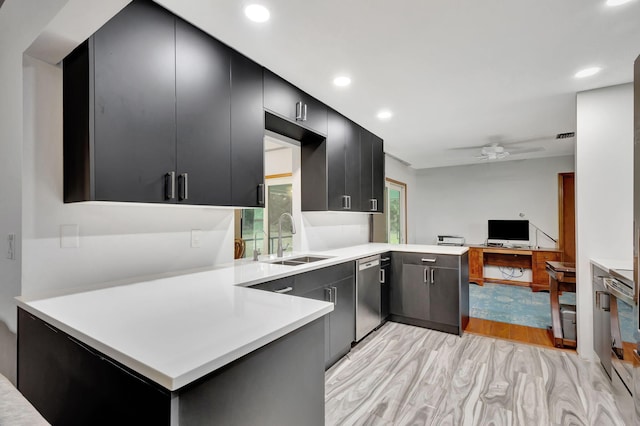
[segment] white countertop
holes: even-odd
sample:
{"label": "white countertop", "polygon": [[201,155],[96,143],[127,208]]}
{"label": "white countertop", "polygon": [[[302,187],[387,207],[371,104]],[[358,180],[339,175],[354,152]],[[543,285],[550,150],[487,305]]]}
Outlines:
{"label": "white countertop", "polygon": [[633,270],[633,263],[632,259],[625,260],[623,259],[601,259],[596,258],[590,260],[592,264],[607,272],[614,269]]}
{"label": "white countertop", "polygon": [[299,266],[288,266],[259,262],[239,261],[209,270],[133,280],[126,284],[102,285],[98,288],[63,292],[45,297],[20,297],[17,302],[20,307],[144,376],[171,390],[175,390],[251,352],[332,311],[334,307],[331,303],[252,289],[244,287],[389,251],[417,252],[460,255],[468,251],[466,247],[418,245],[367,244],[359,246],[314,253],[332,258]]}

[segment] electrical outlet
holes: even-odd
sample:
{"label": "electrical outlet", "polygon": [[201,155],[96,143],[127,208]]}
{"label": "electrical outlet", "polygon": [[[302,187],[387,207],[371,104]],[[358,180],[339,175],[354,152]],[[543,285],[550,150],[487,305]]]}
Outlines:
{"label": "electrical outlet", "polygon": [[11,233],[7,235],[7,253],[6,257],[11,260],[15,260],[15,250],[16,234]]}
{"label": "electrical outlet", "polygon": [[200,248],[202,245],[202,230],[198,229],[192,229],[191,232],[191,248]]}

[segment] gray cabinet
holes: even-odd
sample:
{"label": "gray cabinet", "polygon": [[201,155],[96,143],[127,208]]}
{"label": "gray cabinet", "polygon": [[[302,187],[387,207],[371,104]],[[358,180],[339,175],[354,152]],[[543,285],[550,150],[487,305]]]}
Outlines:
{"label": "gray cabinet", "polygon": [[612,340],[610,316],[609,293],[604,285],[603,278],[608,277],[608,271],[604,271],[592,265],[592,280],[594,296],[593,311],[593,327],[594,349],[604,370],[611,379],[612,371],[611,352]]}
{"label": "gray cabinet", "polygon": [[203,32],[150,1],[135,1],[126,7],[63,60],[64,168],[64,202],[89,201],[110,201],[176,203],[204,205],[234,205],[263,207],[263,149],[264,115],[262,107],[262,68]]}
{"label": "gray cabinet", "polygon": [[350,351],[351,345],[355,338],[355,279],[353,262],[348,262],[343,264],[312,271],[295,276],[295,290],[301,297],[334,302],[334,311],[324,317],[325,323],[325,367],[328,368]]}
{"label": "gray cabinet", "polygon": [[395,321],[430,328],[461,335],[468,322],[469,307],[468,292],[468,255],[457,256],[423,253],[394,253],[392,263],[392,277],[390,293],[390,309],[391,319]]}
{"label": "gray cabinet", "polygon": [[384,163],[383,140],[365,129],[360,128],[360,152],[361,156],[360,161],[361,199],[360,205],[362,211],[377,213],[382,213],[384,210],[384,182],[385,176]]}

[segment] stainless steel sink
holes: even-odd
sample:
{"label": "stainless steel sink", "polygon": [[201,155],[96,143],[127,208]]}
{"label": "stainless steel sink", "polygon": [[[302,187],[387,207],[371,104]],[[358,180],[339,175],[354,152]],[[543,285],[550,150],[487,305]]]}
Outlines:
{"label": "stainless steel sink", "polygon": [[324,260],[330,258],[330,256],[302,256],[298,257],[278,260],[274,261],[268,261],[267,263],[283,265],[290,266],[297,266],[318,261]]}

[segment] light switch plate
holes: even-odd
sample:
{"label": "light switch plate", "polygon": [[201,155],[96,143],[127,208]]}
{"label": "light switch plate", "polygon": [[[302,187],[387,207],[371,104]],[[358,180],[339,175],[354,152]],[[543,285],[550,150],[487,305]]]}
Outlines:
{"label": "light switch plate", "polygon": [[191,232],[191,248],[200,248],[202,245],[202,236],[203,234],[201,229],[192,229]]}
{"label": "light switch plate", "polygon": [[11,233],[7,235],[7,253],[6,257],[11,260],[15,260],[15,254],[16,246],[15,248],[16,240],[16,234],[12,233]]}
{"label": "light switch plate", "polygon": [[80,248],[79,231],[79,225],[60,225],[60,248]]}

